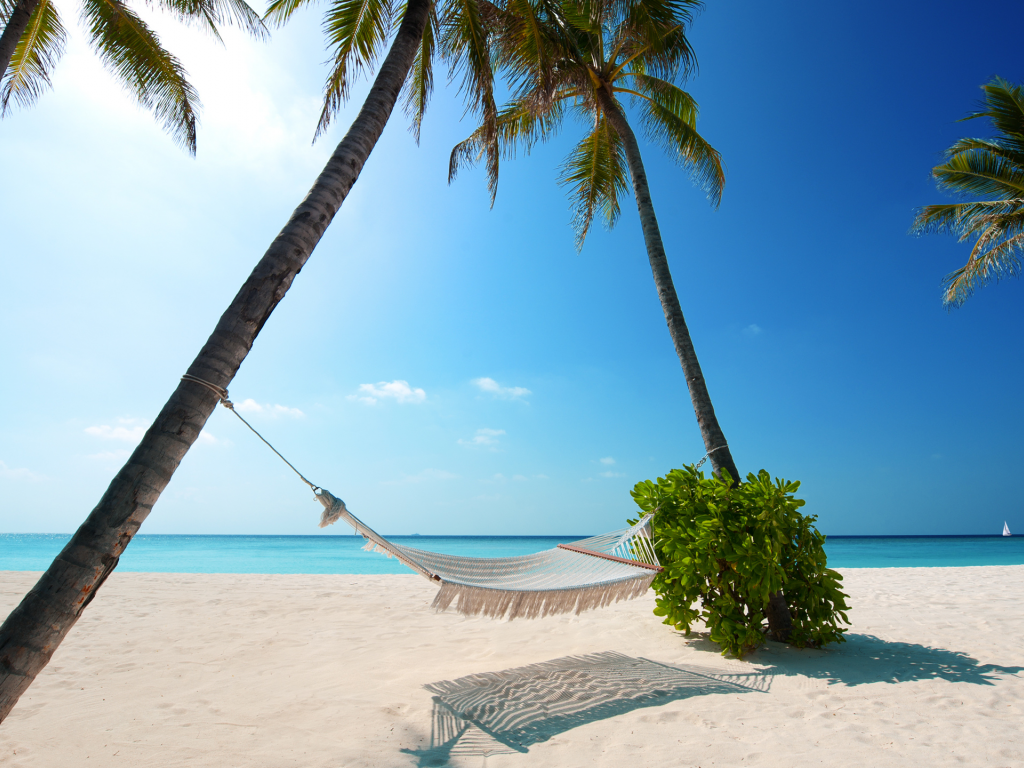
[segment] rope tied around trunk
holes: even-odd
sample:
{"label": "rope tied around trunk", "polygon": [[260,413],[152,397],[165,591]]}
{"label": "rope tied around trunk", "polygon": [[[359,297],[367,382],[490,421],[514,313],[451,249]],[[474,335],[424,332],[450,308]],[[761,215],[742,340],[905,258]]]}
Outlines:
{"label": "rope tied around trunk", "polygon": [[705,463],[712,453],[728,447],[727,443],[712,449],[706,453],[702,459],[695,465],[695,470],[699,469]]}
{"label": "rope tied around trunk", "polygon": [[200,384],[216,394],[222,405],[230,411],[280,458],[294,471],[303,482],[311,488],[316,496],[323,489],[312,483],[246,420],[238,412],[229,398],[228,390],[191,374],[186,374],[181,377],[182,381]]}

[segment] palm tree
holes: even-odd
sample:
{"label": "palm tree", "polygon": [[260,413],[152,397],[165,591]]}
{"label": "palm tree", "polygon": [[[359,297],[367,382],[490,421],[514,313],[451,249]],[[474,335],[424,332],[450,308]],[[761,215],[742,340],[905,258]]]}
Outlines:
{"label": "palm tree", "polygon": [[[619,198],[631,178],[648,255],[663,312],[683,371],[704,443],[715,474],[725,469],[735,482],[740,477],[714,411],[671,276],[637,139],[630,125],[619,95],[629,95],[649,138],[661,144],[717,205],[725,179],[719,155],[696,131],[697,102],[673,82],[695,67],[695,57],[684,32],[698,0],[665,0],[626,5],[612,0],[509,0],[504,8],[489,7],[489,23],[495,30],[494,63],[508,74],[513,97],[497,116],[497,140],[501,154],[507,158],[554,134],[569,113],[589,128],[564,162],[560,182],[570,188],[577,245],[580,249],[598,210],[610,228],[620,214]],[[450,179],[463,164],[472,164],[487,147],[490,127],[484,126],[452,150]],[[497,187],[497,163],[487,169],[493,205]]]}
{"label": "palm tree", "polygon": [[[380,136],[408,79],[407,105],[417,128],[431,90],[433,57],[437,43],[455,72],[461,72],[469,103],[486,119],[494,117],[489,56],[478,0],[448,0],[439,8],[433,0],[407,0],[402,10],[394,0],[336,0],[327,13],[327,31],[336,51],[318,132],[325,127],[346,95],[352,78],[375,63],[398,17],[398,29],[357,117],[307,194],[242,286],[187,372],[192,380],[181,380],[141,441],[90,514],[30,592],[0,626],[0,722],[45,665],[114,568],[217,405],[258,335],[339,210]],[[271,6],[270,19],[283,20],[307,0],[291,0]]]}
{"label": "palm tree", "polygon": [[[165,129],[194,156],[196,149],[196,114],[199,107],[198,97],[179,60],[162,46],[156,33],[122,0],[82,0],[82,19],[87,28],[90,43],[107,67],[142,106],[152,110]],[[0,117],[5,116],[13,103],[29,107],[51,83],[50,74],[63,53],[66,40],[66,31],[52,0],[0,0],[0,22],[4,27],[0,40]],[[220,40],[218,26],[233,22],[257,37],[265,37],[266,30],[258,14],[242,0],[159,0],[158,6],[180,20],[201,26]]]}
{"label": "palm tree", "polygon": [[926,206],[918,211],[911,231],[915,233],[937,232],[955,234],[960,242],[975,239],[967,263],[944,278],[943,303],[949,308],[961,306],[976,290],[993,280],[1020,275],[1024,245],[1024,93],[1021,88],[998,77],[983,87],[984,95],[980,110],[963,119],[990,118],[997,135],[990,139],[962,138],[946,150],[946,162],[932,169],[932,173],[940,190],[951,192],[962,197],[983,196],[982,201]]}

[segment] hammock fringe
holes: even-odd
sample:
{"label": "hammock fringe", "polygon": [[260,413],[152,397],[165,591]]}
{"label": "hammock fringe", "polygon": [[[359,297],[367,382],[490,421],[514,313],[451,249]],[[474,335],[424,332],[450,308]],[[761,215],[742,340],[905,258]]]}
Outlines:
{"label": "hammock fringe", "polygon": [[455,610],[462,615],[512,620],[519,617],[531,619],[561,614],[574,613],[578,615],[584,611],[605,607],[616,602],[637,598],[647,591],[657,573],[651,572],[636,577],[605,584],[588,585],[576,588],[541,591],[508,591],[475,587],[444,581],[431,606],[439,612],[445,611],[455,603]]}

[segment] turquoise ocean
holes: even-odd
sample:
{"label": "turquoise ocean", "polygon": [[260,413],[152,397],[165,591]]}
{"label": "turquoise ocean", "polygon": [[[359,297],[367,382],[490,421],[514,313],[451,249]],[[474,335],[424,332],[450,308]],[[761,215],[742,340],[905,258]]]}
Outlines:
{"label": "turquoise ocean", "polygon": [[[411,573],[403,565],[380,554],[362,551],[363,539],[355,536],[323,536],[171,535],[141,534],[136,536],[122,557],[117,570],[140,572],[305,574],[366,574]],[[825,547],[830,568],[850,568],[1015,565],[1024,564],[1024,536],[952,536],[840,537],[828,537]],[[450,554],[487,558],[529,554],[585,537],[578,535],[557,537],[467,536],[400,536],[388,537],[407,546]],[[0,570],[43,571],[70,538],[70,534],[0,534]]]}

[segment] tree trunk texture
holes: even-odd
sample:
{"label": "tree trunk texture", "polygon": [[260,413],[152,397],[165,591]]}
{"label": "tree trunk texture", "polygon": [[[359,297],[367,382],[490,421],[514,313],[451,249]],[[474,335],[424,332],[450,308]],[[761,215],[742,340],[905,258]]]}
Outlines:
{"label": "tree trunk texture", "polygon": [[18,0],[0,38],[0,78],[6,73],[16,47],[27,27],[33,13],[39,4],[40,0]]}
{"label": "tree trunk texture", "polygon": [[669,268],[637,140],[628,122],[607,91],[599,89],[598,97],[611,125],[623,141],[646,246],[658,294],[677,355],[680,360],[701,434],[715,475],[719,477],[721,469],[726,469],[737,484],[740,477],[717,419],[679,302]]}
{"label": "tree trunk texture", "polygon": [[[598,96],[609,121],[623,141],[648,254],[657,289],[672,339],[683,369],[700,429],[716,477],[724,467],[729,473],[736,485],[740,482],[740,477],[716,417],[699,363],[681,309],[670,272],[653,205],[637,140],[625,117],[607,92],[600,89]],[[786,641],[792,632],[792,618],[782,590],[770,595],[767,613],[770,634],[775,640]]]}
{"label": "tree trunk texture", "polygon": [[[205,386],[182,381],[178,385],[137,448],[112,481],[101,500],[43,576],[0,627],[0,722],[4,719],[52,655],[111,572],[218,403],[218,397]],[[427,19],[431,0],[410,0],[403,22],[359,114],[312,187],[241,288],[187,372],[226,389],[266,321],[310,255],[343,202],[386,125],[411,66]]]}

